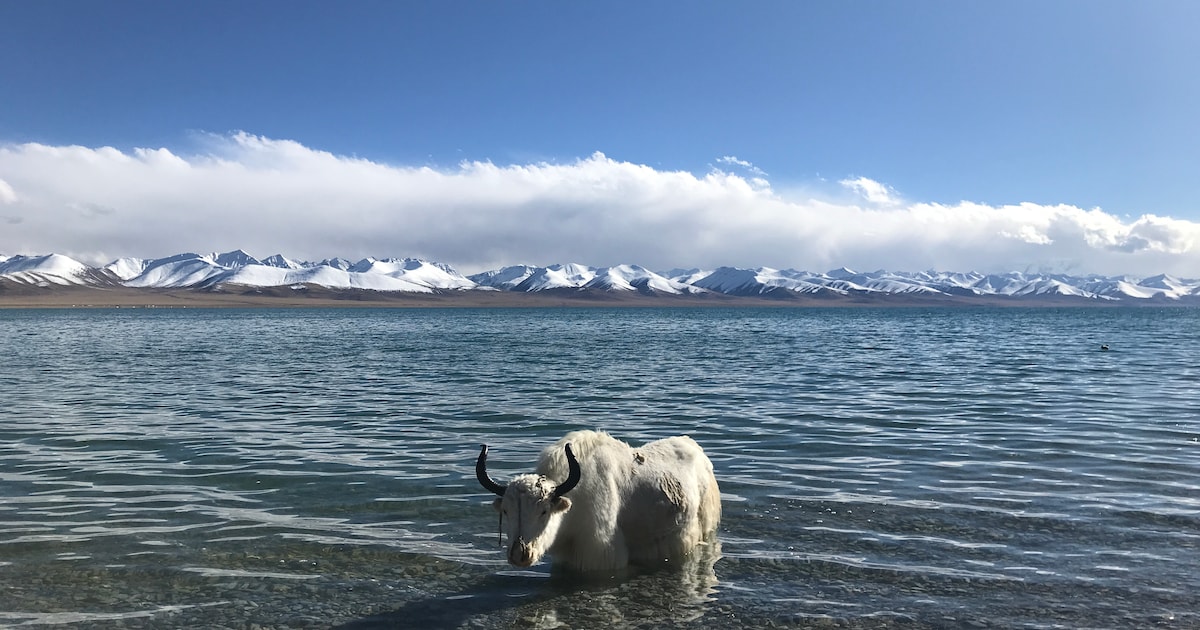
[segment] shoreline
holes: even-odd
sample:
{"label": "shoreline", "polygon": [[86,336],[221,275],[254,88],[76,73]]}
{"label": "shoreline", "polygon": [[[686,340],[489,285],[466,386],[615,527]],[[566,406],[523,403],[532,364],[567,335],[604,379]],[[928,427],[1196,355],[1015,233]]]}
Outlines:
{"label": "shoreline", "polygon": [[1038,297],[974,296],[827,295],[735,296],[714,293],[693,295],[649,294],[570,289],[528,293],[501,291],[446,291],[426,294],[349,289],[332,289],[311,285],[300,290],[284,287],[248,288],[215,290],[61,286],[45,287],[0,287],[0,309],[125,308],[596,308],[636,307],[653,308],[742,308],[746,307],[803,308],[967,308],[1000,307],[1034,308],[1041,307],[1104,308],[1184,307],[1200,305],[1194,301],[1147,300],[1139,303],[1101,301],[1093,299],[1063,296]]}

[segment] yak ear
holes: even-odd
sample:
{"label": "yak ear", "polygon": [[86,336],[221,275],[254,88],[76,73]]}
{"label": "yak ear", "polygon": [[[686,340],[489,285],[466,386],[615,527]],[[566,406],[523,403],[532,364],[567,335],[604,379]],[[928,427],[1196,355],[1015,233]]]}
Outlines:
{"label": "yak ear", "polygon": [[494,509],[498,512],[502,510],[502,498],[496,498],[492,503]]}
{"label": "yak ear", "polygon": [[571,508],[572,504],[571,500],[566,497],[558,497],[552,504],[552,512],[566,512]]}

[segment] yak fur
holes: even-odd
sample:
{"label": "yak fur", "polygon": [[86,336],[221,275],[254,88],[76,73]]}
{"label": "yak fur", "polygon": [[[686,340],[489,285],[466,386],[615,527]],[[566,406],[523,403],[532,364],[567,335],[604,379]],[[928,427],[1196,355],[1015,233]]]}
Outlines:
{"label": "yak fur", "polygon": [[[602,432],[575,430],[543,450],[534,475],[519,475],[510,481],[503,497],[494,502],[509,537],[509,561],[518,566],[530,566],[548,552],[555,565],[583,572],[618,569],[630,566],[660,566],[678,561],[712,538],[721,515],[720,493],[710,460],[696,442],[686,435],[666,438],[635,448]],[[568,465],[564,447],[569,443],[581,469],[580,481],[564,496],[552,499],[553,488],[568,478]]]}

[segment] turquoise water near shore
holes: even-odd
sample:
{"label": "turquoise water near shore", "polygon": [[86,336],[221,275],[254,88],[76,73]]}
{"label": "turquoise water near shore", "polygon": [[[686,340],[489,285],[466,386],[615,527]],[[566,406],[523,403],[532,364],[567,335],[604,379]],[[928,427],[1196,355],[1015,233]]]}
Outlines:
{"label": "turquoise water near shore", "polygon": [[[1188,309],[586,309],[0,310],[4,386],[0,422],[0,624],[75,627],[347,627],[734,627],[776,625],[855,627],[1196,627],[1200,617],[1200,310]],[[527,471],[544,445],[577,427],[602,429],[633,443],[676,434],[692,434],[714,461],[725,507],[718,542],[678,569],[587,579],[508,567],[496,542],[495,515],[472,470],[479,443],[491,444],[491,471],[500,478]]]}

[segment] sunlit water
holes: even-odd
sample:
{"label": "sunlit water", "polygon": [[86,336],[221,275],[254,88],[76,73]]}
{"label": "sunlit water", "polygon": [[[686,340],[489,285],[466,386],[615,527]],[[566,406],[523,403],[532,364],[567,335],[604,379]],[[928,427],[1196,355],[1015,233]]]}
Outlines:
{"label": "sunlit water", "polygon": [[[82,627],[531,627],[733,627],[775,625],[842,627],[1196,627],[1200,618],[1200,311],[1187,309],[945,310],[644,309],[481,310],[0,310],[0,624]],[[492,445],[492,473],[499,478],[530,470],[540,448],[575,428],[601,428],[634,443],[685,432],[698,440],[714,460],[725,506],[718,541],[680,568],[589,579],[507,567],[497,546],[496,516],[472,472],[479,443]]]}

